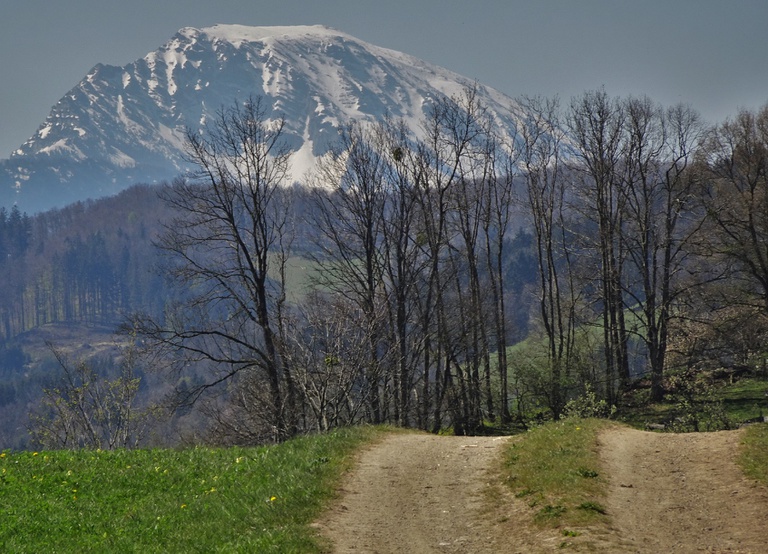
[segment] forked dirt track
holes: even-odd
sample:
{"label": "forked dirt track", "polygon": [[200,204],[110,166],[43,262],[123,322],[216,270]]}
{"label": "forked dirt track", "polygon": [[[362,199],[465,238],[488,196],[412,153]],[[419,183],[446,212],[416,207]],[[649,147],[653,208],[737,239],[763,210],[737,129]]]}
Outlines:
{"label": "forked dirt track", "polygon": [[341,554],[428,553],[531,553],[564,551],[655,554],[700,552],[768,554],[768,490],[745,478],[735,463],[741,435],[739,431],[677,435],[644,432],[618,426],[602,433],[599,440],[603,474],[608,478],[608,495],[605,502],[610,521],[604,527],[579,530],[580,536],[566,539],[558,529],[541,529],[532,524],[531,511],[523,501],[514,498],[498,480],[503,447],[509,439],[485,437],[444,437],[420,434],[393,434],[361,453],[355,469],[346,478],[337,503],[315,526],[328,541],[332,552]]}

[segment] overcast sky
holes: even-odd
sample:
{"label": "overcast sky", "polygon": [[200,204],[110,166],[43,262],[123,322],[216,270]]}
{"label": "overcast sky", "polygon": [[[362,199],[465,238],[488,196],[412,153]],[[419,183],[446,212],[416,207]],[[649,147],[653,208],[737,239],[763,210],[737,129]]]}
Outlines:
{"label": "overcast sky", "polygon": [[566,101],[582,92],[602,87],[611,95],[646,95],[663,104],[689,103],[711,121],[720,121],[741,107],[756,108],[768,103],[768,0],[267,0],[0,0],[0,158],[5,158],[35,132],[59,98],[78,83],[96,63],[125,65],[160,47],[182,26],[204,27],[220,23],[255,25],[324,24],[379,46],[399,50],[447,68],[513,96],[526,95],[559,96]]}

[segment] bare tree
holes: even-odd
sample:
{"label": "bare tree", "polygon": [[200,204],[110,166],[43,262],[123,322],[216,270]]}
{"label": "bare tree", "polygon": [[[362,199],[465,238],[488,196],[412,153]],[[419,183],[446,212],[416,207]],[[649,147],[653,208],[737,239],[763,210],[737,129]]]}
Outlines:
{"label": "bare tree", "polygon": [[[164,195],[166,200],[179,214],[167,228],[158,245],[169,255],[169,273],[183,293],[162,322],[139,317],[134,326],[150,339],[173,350],[182,369],[191,364],[205,364],[208,372],[203,384],[190,390],[187,399],[191,403],[206,391],[227,383],[232,387],[229,398],[240,399],[242,408],[259,416],[254,419],[265,429],[250,435],[278,441],[293,433],[293,386],[290,370],[282,361],[279,316],[285,301],[284,266],[290,244],[287,222],[290,193],[284,186],[289,164],[289,151],[283,140],[284,119],[269,119],[265,104],[258,97],[220,111],[217,117],[201,131],[187,130],[186,156],[198,168],[188,179],[180,180]],[[265,384],[268,392],[253,399],[249,391],[260,390]]]}
{"label": "bare tree", "polygon": [[642,324],[641,337],[648,352],[652,381],[652,398],[657,401],[663,397],[663,380],[673,304],[682,290],[680,277],[690,253],[691,241],[700,228],[701,220],[693,202],[694,174],[691,169],[704,128],[697,114],[689,107],[680,105],[664,110],[646,98],[630,98],[626,103],[628,146],[626,157],[628,181],[626,188],[626,227],[622,233],[632,271],[639,283],[628,280],[624,286],[625,294],[631,299],[627,307],[634,311]]}
{"label": "bare tree", "polygon": [[322,285],[346,297],[358,305],[364,318],[363,325],[370,330],[367,360],[364,365],[372,423],[382,423],[384,415],[381,394],[385,388],[383,382],[388,377],[382,365],[384,329],[375,330],[374,323],[380,323],[379,311],[383,305],[383,240],[384,208],[388,192],[386,183],[387,169],[386,151],[376,135],[359,124],[352,124],[340,131],[340,140],[337,148],[321,167],[322,178],[325,185],[334,191],[330,195],[324,190],[319,190],[316,196],[315,224],[319,232],[318,243],[324,254],[318,261],[323,265]]}
{"label": "bare tree", "polygon": [[672,338],[677,351],[682,351],[684,364],[698,367],[717,366],[743,369],[762,364],[762,356],[755,359],[755,355],[763,350],[768,322],[768,184],[768,104],[757,111],[742,109],[733,119],[728,119],[711,130],[701,149],[696,168],[697,177],[696,206],[704,212],[705,219],[696,241],[698,287],[696,293],[687,295],[686,314],[691,320],[686,322],[678,336]]}
{"label": "bare tree", "polygon": [[706,181],[702,196],[709,221],[709,247],[723,261],[729,264],[733,281],[739,289],[738,302],[758,305],[768,313],[768,104],[756,112],[743,110],[732,120],[728,120],[716,129],[707,145],[706,158]]}
{"label": "bare tree", "polygon": [[527,98],[522,103],[525,114],[525,122],[521,127],[522,151],[521,159],[524,165],[527,188],[527,204],[536,241],[539,279],[539,310],[548,346],[548,360],[552,374],[549,382],[552,388],[548,395],[554,418],[559,417],[566,400],[561,386],[570,377],[573,363],[576,319],[576,305],[579,294],[574,279],[572,260],[576,246],[569,234],[566,211],[566,180],[562,173],[561,154],[564,147],[564,134],[559,117],[559,108],[557,100],[544,100],[537,98]]}
{"label": "bare tree", "polygon": [[[358,305],[363,316],[362,327],[369,329],[369,359],[363,365],[367,378],[366,395],[373,421],[393,421],[406,426],[411,420],[411,401],[419,376],[417,372],[420,340],[412,333],[418,277],[421,271],[420,252],[414,239],[416,206],[413,181],[413,155],[408,132],[403,123],[387,120],[371,125],[355,124],[343,129],[334,155],[323,164],[321,174],[325,185],[333,191],[318,190],[314,222],[322,251],[322,286]],[[428,379],[423,386],[428,390]]]}
{"label": "bare tree", "polygon": [[[416,237],[418,223],[416,219],[417,207],[413,172],[412,145],[405,122],[388,122],[376,127],[379,143],[387,161],[385,168],[387,189],[382,228],[383,270],[390,340],[391,344],[390,357],[393,363],[394,403],[394,417],[398,424],[406,426],[412,423],[412,402],[417,385],[421,384],[420,397],[424,406],[430,402],[429,396],[430,376],[418,372],[424,338],[414,331],[418,328],[416,309],[422,276],[426,266],[425,261],[421,256]],[[425,428],[427,419],[422,417],[426,410],[422,408],[416,415],[420,427]]]}
{"label": "bare tree", "polygon": [[[489,141],[489,169],[486,175],[487,181],[482,211],[486,267],[491,295],[490,303],[495,337],[496,363],[499,382],[499,413],[502,423],[508,423],[511,419],[508,390],[509,370],[507,358],[508,330],[506,303],[507,290],[506,262],[509,249],[508,233],[513,222],[514,188],[516,173],[517,153],[515,144],[500,145],[495,141]],[[489,374],[486,381],[490,381]]]}
{"label": "bare tree", "polygon": [[422,324],[427,333],[425,340],[425,368],[435,365],[430,371],[435,383],[433,421],[435,426],[440,425],[443,400],[447,394],[454,429],[458,433],[472,433],[481,426],[484,416],[495,417],[495,411],[491,393],[490,332],[494,319],[484,293],[486,276],[481,273],[482,261],[486,259],[483,221],[487,214],[488,187],[495,185],[496,144],[485,109],[479,101],[476,87],[468,87],[457,97],[436,99],[424,124],[424,137],[419,146],[414,180],[419,213],[422,226],[420,243],[429,262],[421,304]]}
{"label": "bare tree", "polygon": [[357,304],[339,294],[315,292],[308,296],[289,323],[289,331],[287,335],[286,362],[293,366],[298,393],[301,398],[306,421],[305,427],[324,431],[336,427],[355,424],[365,421],[370,391],[365,373],[369,356],[370,335],[382,326],[379,321],[373,322],[373,330],[365,326],[366,319]]}
{"label": "bare tree", "polygon": [[124,349],[122,358],[119,363],[117,376],[111,378],[96,371],[93,366],[95,362],[71,361],[49,342],[48,346],[62,370],[62,378],[57,386],[45,389],[41,405],[32,418],[33,423],[32,434],[35,440],[45,448],[78,448],[101,449],[134,448],[140,445],[157,410],[152,407],[138,407],[138,395],[141,378],[137,376],[138,356],[136,349],[132,347]]}
{"label": "bare tree", "polygon": [[628,332],[624,312],[623,283],[626,254],[621,236],[624,221],[626,197],[625,158],[626,154],[625,111],[623,104],[617,99],[612,99],[603,90],[586,93],[572,101],[568,121],[576,154],[583,177],[583,187],[584,215],[596,225],[597,239],[594,246],[599,260],[596,268],[598,273],[604,342],[607,398],[612,404],[616,386],[625,386],[629,380]]}

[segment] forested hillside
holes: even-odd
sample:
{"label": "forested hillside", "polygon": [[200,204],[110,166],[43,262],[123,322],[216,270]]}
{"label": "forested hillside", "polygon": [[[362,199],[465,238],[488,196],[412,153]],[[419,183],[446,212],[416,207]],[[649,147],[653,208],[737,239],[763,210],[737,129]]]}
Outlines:
{"label": "forested hillside", "polygon": [[[172,224],[175,212],[167,197],[174,187],[137,185],[114,197],[74,204],[66,208],[46,212],[30,217],[14,208],[10,213],[2,212],[3,277],[0,310],[3,322],[0,355],[0,415],[6,424],[1,439],[3,444],[20,446],[27,443],[28,417],[42,397],[43,390],[58,387],[62,369],[53,355],[52,347],[70,353],[73,363],[84,361],[110,375],[121,354],[118,345],[126,346],[125,339],[110,335],[133,314],[140,313],[162,321],[168,307],[185,294],[172,286],[163,272],[174,265],[157,242]],[[291,190],[291,250],[294,261],[287,280],[327,288],[330,270],[317,225],[324,215],[320,208],[341,200],[331,189],[322,191],[297,188]],[[512,340],[520,340],[528,333],[530,286],[534,278],[533,236],[519,227],[510,236],[504,275],[510,286],[509,333]],[[143,379],[168,392],[178,384],[180,394],[205,381],[200,378],[187,376],[177,382],[173,374],[141,372]],[[314,267],[314,277],[307,275],[307,267]],[[142,395],[146,399],[146,386]]]}
{"label": "forested hillside", "polygon": [[40,403],[44,388],[58,387],[61,370],[45,342],[87,359],[94,356],[100,359],[93,362],[104,371],[119,352],[113,334],[126,314],[138,310],[162,310],[168,295],[162,276],[155,270],[159,253],[152,243],[169,211],[157,196],[158,187],[136,186],[114,197],[85,202],[31,216],[21,213],[15,208],[0,211],[0,382],[0,417],[4,423],[0,441],[5,446],[19,446],[27,443],[28,414]]}
{"label": "forested hillside", "polygon": [[[339,130],[338,142],[305,186],[285,187],[292,157],[283,137],[283,120],[273,120],[259,97],[221,111],[202,133],[187,133],[187,156],[199,169],[165,187],[136,187],[109,200],[81,204],[29,218],[15,210],[3,213],[3,319],[6,405],[20,406],[19,382],[34,366],[21,335],[54,322],[115,328],[120,322],[150,359],[130,368],[114,357],[105,390],[124,390],[115,410],[131,409],[146,375],[164,375],[164,406],[176,414],[195,414],[194,441],[248,444],[276,441],[304,432],[369,422],[473,434],[491,424],[527,426],[531,421],[558,417],[586,402],[591,411],[610,414],[632,387],[645,387],[654,402],[673,395],[694,402],[714,370],[734,376],[764,369],[767,295],[765,192],[768,182],[768,107],[710,127],[688,106],[661,107],[647,98],[611,98],[603,91],[588,92],[565,106],[548,99],[521,99],[522,122],[512,143],[497,136],[476,90],[470,87],[457,96],[436,99],[422,123],[427,137],[416,139],[400,121],[388,119],[371,125],[351,124]],[[111,445],[108,424],[96,431],[92,421],[70,433],[73,413],[57,414],[58,398],[70,403],[93,373],[54,356],[70,379],[69,391],[48,397],[55,446]]]}
{"label": "forested hillside", "polygon": [[132,311],[160,309],[165,296],[161,278],[151,271],[159,253],[151,244],[169,211],[157,197],[157,187],[136,186],[114,197],[96,201],[80,202],[62,209],[52,210],[32,217],[21,215],[15,207],[8,215],[0,211],[0,271],[2,275],[0,301],[0,339],[7,340],[32,328],[54,322],[115,325],[121,315]]}

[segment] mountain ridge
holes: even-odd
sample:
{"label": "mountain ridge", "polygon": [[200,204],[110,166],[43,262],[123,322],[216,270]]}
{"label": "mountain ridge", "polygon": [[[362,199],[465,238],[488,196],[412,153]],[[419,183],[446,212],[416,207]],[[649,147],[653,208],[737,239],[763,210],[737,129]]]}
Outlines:
{"label": "mountain ridge", "polygon": [[[404,120],[415,134],[430,102],[440,95],[451,96],[476,83],[451,71],[398,51],[376,46],[325,26],[257,27],[221,24],[203,28],[183,27],[161,47],[124,66],[96,64],[81,81],[59,100],[37,131],[6,160],[0,160],[0,206],[19,205],[23,210],[32,212],[60,206],[73,201],[113,194],[137,182],[154,183],[172,179],[187,168],[182,155],[184,131],[202,126],[222,108],[259,94],[272,106],[271,117],[285,116],[285,139],[294,153],[292,180],[300,180],[337,137],[338,127],[352,120],[374,121],[386,115]],[[501,134],[508,134],[515,125],[516,102],[497,91],[477,84],[480,100],[489,108]]]}

